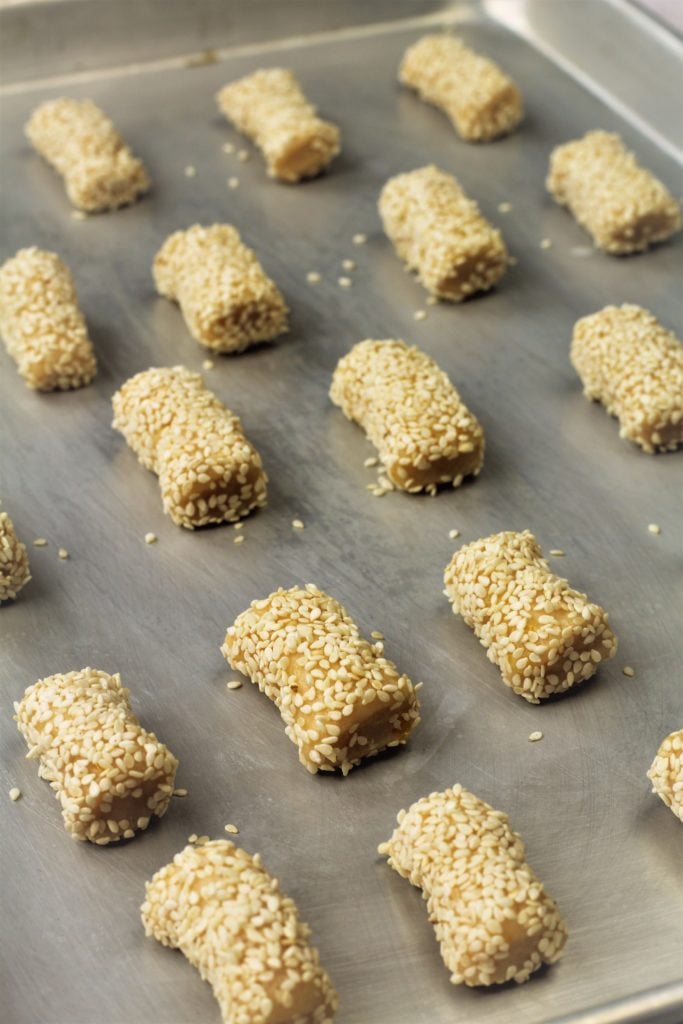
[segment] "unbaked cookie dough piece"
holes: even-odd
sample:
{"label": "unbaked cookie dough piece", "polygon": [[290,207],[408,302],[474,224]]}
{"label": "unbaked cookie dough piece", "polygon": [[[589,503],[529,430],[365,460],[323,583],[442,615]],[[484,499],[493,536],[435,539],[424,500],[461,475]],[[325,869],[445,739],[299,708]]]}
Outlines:
{"label": "unbaked cookie dough piece", "polygon": [[130,150],[107,115],[91,101],[60,98],[43,104],[34,111],[26,126],[26,134],[35,148],[58,172],[64,179],[68,197],[74,206],[86,212],[94,212],[111,209],[131,203],[150,187],[150,181],[144,165]]}
{"label": "unbaked cookie dough piece", "polygon": [[65,827],[74,839],[91,841],[101,846],[133,837],[136,831],[146,829],[152,816],[163,817],[173,794],[177,760],[157,737],[143,728],[131,709],[129,689],[122,687],[119,674],[112,676],[100,670],[87,668],[42,679],[27,689],[22,700],[15,707],[18,727],[29,747],[28,758],[40,758],[39,776],[49,781],[61,806]]}
{"label": "unbaked cookie dough piece", "polygon": [[609,660],[616,653],[617,641],[608,624],[608,615],[601,607],[588,601],[587,596],[571,588],[568,581],[552,573],[533,534],[529,530],[522,532],[502,532],[464,546],[454,555],[445,572],[446,590],[455,614],[460,614],[487,650],[487,657],[499,667],[505,684],[533,704],[585,681],[594,674],[601,662]]}
{"label": "unbaked cookie dough piece", "polygon": [[256,343],[273,340],[287,330],[287,307],[282,295],[274,283],[265,273],[254,251],[243,243],[237,230],[228,224],[215,224],[209,227],[195,225],[187,230],[173,233],[158,251],[153,264],[153,275],[158,292],[179,304],[189,330],[195,339],[208,348],[221,353],[241,352]]}
{"label": "unbaked cookie dough piece", "polygon": [[653,790],[682,822],[683,820],[683,729],[671,733],[663,742],[647,774],[652,783]]}
{"label": "unbaked cookie dough piece", "polygon": [[343,605],[310,583],[304,588],[281,589],[254,603],[229,627],[221,650],[231,667],[247,675],[277,706],[286,725],[286,734],[299,748],[299,760],[311,773],[340,769],[345,776],[353,766],[384,749],[404,744],[419,720],[418,701],[412,682],[381,654],[381,648],[364,640]]}
{"label": "unbaked cookie dough piece", "polygon": [[69,270],[55,253],[32,247],[21,250],[0,267],[0,330],[8,352],[16,363],[19,372],[29,387],[40,391],[63,390],[78,388],[89,383],[96,374],[96,360],[83,315],[79,307],[73,279]]}
{"label": "unbaked cookie dough piece", "polygon": [[637,444],[648,453],[675,450],[683,441],[683,344],[648,311],[636,305],[625,304],[620,307],[609,306],[578,321],[574,328],[571,350],[571,361],[581,380],[587,397],[601,402],[620,422],[620,436]]}
{"label": "unbaked cookie dough piece", "polygon": [[398,825],[389,841],[379,846],[379,853],[389,857],[389,865],[423,892],[445,965],[451,972],[451,983],[472,986],[487,986],[512,981],[523,983],[544,964],[554,964],[561,956],[568,932],[556,905],[526,861],[522,838],[511,830],[507,815],[491,807],[458,784],[451,789],[430,794],[398,814]]}
{"label": "unbaked cookie dough piece", "polygon": [[463,402],[447,376],[426,353],[399,340],[367,340],[357,344],[340,361],[333,375],[330,397],[348,418],[361,426],[377,449],[388,477],[395,486],[410,492],[426,491],[433,493],[440,484],[460,485],[465,477],[479,474],[483,464],[484,438],[482,427]]}
{"label": "unbaked cookie dough piece", "polygon": [[222,88],[216,97],[221,112],[241,132],[249,137],[263,153],[269,176],[292,183],[317,175],[340,152],[340,132],[336,125],[319,118],[314,107],[307,101],[294,74],[286,69],[273,68],[257,71]]}
{"label": "unbaked cookie dough piece", "polygon": [[399,81],[417,91],[421,99],[436,106],[445,112],[462,138],[474,142],[487,142],[512,131],[523,118],[523,104],[520,92],[516,85],[493,61],[471,50],[458,37],[442,34],[424,36],[405,52],[399,71]]}
{"label": "unbaked cookie dough piece", "polygon": [[0,602],[14,600],[21,589],[29,582],[31,578],[26,546],[18,539],[12,521],[6,512],[0,512]]}
{"label": "unbaked cookie dough piece", "polygon": [[618,135],[600,131],[590,131],[582,138],[557,147],[551,154],[547,187],[560,205],[567,206],[577,221],[592,237],[597,247],[615,255],[621,255],[641,251],[675,233],[681,226],[681,213],[679,205],[666,188],[652,173],[641,167]]}
{"label": "unbaked cookie dough piece", "polygon": [[281,892],[279,882],[265,870],[258,854],[252,856],[225,839],[188,846],[146,883],[146,898],[141,910],[145,933],[166,946],[179,949],[210,985],[219,1004],[224,1024],[331,1024],[339,1001],[329,976],[320,964],[318,951],[309,944],[310,928],[300,921],[295,903]]}
{"label": "unbaked cookie dough piece", "polygon": [[152,368],[129,379],[113,397],[114,427],[121,432],[143,466],[158,475],[164,510],[175,524],[191,529],[213,523],[234,522],[266,503],[266,477],[259,454],[246,438],[239,417],[224,406],[218,397],[206,388],[200,375],[180,366],[172,368]]}
{"label": "unbaked cookie dough piece", "polygon": [[434,296],[458,303],[477,292],[490,290],[503,275],[508,265],[508,253],[500,233],[481,214],[476,203],[467,196],[455,178],[433,165],[428,165],[412,172],[401,174],[389,179],[380,194],[379,209],[385,232],[395,247],[397,254],[417,275],[423,286]]}

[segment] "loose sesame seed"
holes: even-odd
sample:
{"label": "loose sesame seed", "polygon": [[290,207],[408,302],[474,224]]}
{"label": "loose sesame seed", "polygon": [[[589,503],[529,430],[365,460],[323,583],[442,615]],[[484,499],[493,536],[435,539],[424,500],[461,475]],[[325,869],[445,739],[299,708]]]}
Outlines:
{"label": "loose sesame seed", "polygon": [[155,533],[149,532],[145,534],[144,539],[146,544],[149,545],[156,543],[158,539]]}
{"label": "loose sesame seed", "polygon": [[241,680],[234,679],[227,682],[226,686],[228,690],[237,690],[241,688],[243,684]]}
{"label": "loose sesame seed", "polygon": [[243,534],[239,534],[233,538],[233,543],[235,544],[239,544],[243,543],[245,539],[245,535]]}
{"label": "loose sesame seed", "polygon": [[530,733],[528,737],[529,742],[535,742],[540,741],[543,737],[543,733],[540,731],[535,731]]}
{"label": "loose sesame seed", "polygon": [[344,270],[348,271],[352,271],[356,269],[356,264],[354,260],[350,259],[344,259],[342,262],[342,266]]}
{"label": "loose sesame seed", "polygon": [[628,665],[623,667],[622,671],[625,676],[632,678],[635,676],[635,670],[630,666]]}
{"label": "loose sesame seed", "polygon": [[542,250],[546,250],[551,248],[553,243],[549,238],[544,238],[540,241],[539,245]]}
{"label": "loose sesame seed", "polygon": [[377,466],[379,462],[378,457],[372,456],[365,459],[363,465],[367,468],[372,468]]}
{"label": "loose sesame seed", "polygon": [[44,538],[38,538],[33,540],[33,546],[39,548],[48,546],[48,541]]}
{"label": "loose sesame seed", "polygon": [[448,535],[450,539],[457,539],[460,535],[460,530],[456,528],[454,528],[450,530]]}
{"label": "loose sesame seed", "polygon": [[66,548],[60,547],[58,550],[58,557],[63,560],[68,560],[70,557],[69,552]]}
{"label": "loose sesame seed", "polygon": [[372,631],[370,635],[371,635],[372,638],[376,640],[383,641],[385,638],[381,632],[377,631]]}
{"label": "loose sesame seed", "polygon": [[244,523],[242,522],[232,523],[232,528],[237,531],[241,531],[244,527]]}
{"label": "loose sesame seed", "polygon": [[196,833],[192,833],[188,838],[188,842],[192,844],[196,843],[198,839],[198,837]]}
{"label": "loose sesame seed", "polygon": [[189,165],[185,167],[184,172],[185,176],[189,178],[195,177],[196,173],[196,169],[193,165]]}
{"label": "loose sesame seed", "polygon": [[178,798],[182,798],[187,797],[189,791],[185,788],[176,788],[173,792],[173,796]]}
{"label": "loose sesame seed", "polygon": [[352,279],[343,276],[338,278],[338,283],[340,287],[348,289],[352,286]]}
{"label": "loose sesame seed", "polygon": [[498,204],[498,208],[499,212],[504,214],[509,213],[512,209],[512,204],[509,202],[502,202]]}
{"label": "loose sesame seed", "polygon": [[239,830],[235,824],[229,823],[224,826],[225,831],[231,834],[238,834]]}
{"label": "loose sesame seed", "polygon": [[242,149],[237,152],[237,157],[240,162],[247,162],[250,158],[250,153],[246,149]]}
{"label": "loose sesame seed", "polygon": [[233,190],[238,188],[240,184],[240,179],[235,176],[230,176],[227,180],[227,184],[229,188]]}
{"label": "loose sesame seed", "polygon": [[306,274],[306,279],[309,283],[314,284],[318,284],[321,280],[321,274],[316,271],[311,271]]}
{"label": "loose sesame seed", "polygon": [[222,147],[223,152],[227,154],[234,154],[236,148],[234,144],[230,142],[225,142]]}
{"label": "loose sesame seed", "polygon": [[302,530],[306,527],[301,519],[294,519],[291,524],[293,529],[298,530]]}
{"label": "loose sesame seed", "polygon": [[9,790],[9,796],[11,801],[16,802],[20,798],[22,794],[20,788],[14,787]]}
{"label": "loose sesame seed", "polygon": [[427,317],[427,312],[423,309],[419,309],[414,312],[414,319],[417,321],[424,321]]}
{"label": "loose sesame seed", "polygon": [[352,240],[354,245],[363,245],[367,242],[368,236],[363,233],[355,233]]}
{"label": "loose sesame seed", "polygon": [[549,554],[555,557],[565,557],[565,551],[556,547],[555,549],[550,549]]}
{"label": "loose sesame seed", "polygon": [[207,371],[212,370],[215,366],[215,362],[210,359],[205,359],[202,364],[203,369]]}
{"label": "loose sesame seed", "polygon": [[661,528],[658,524],[652,523],[648,525],[648,530],[652,535],[657,535],[661,534]]}

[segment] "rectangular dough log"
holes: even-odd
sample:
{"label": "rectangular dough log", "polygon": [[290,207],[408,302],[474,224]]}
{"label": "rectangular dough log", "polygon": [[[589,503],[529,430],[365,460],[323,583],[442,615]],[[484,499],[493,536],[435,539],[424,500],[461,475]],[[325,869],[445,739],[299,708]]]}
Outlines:
{"label": "rectangular dough log", "polygon": [[163,817],[173,794],[177,760],[156,736],[142,728],[130,706],[130,691],[122,686],[119,675],[111,676],[100,670],[88,668],[42,679],[27,689],[21,702],[15,705],[17,725],[29,747],[28,757],[40,759],[39,776],[49,781],[61,806],[64,823],[72,838],[104,845],[133,837],[136,831],[146,829],[152,816]]}
{"label": "rectangular dough log", "polygon": [[277,706],[286,725],[286,734],[299,748],[299,760],[311,773],[340,769],[345,776],[354,765],[388,747],[403,745],[419,721],[418,700],[412,682],[360,635],[359,630],[342,605],[310,583],[304,589],[296,587],[289,590],[279,589],[263,600],[254,601],[227,631],[222,652],[232,668],[247,675]]}
{"label": "rectangular dough log", "polygon": [[55,253],[32,247],[21,250],[0,267],[0,330],[8,352],[16,363],[19,372],[29,387],[41,391],[64,390],[82,387],[90,382],[96,374],[97,364],[85,321],[79,306],[73,278],[68,268]]}
{"label": "rectangular dough log", "polygon": [[334,373],[330,394],[332,401],[341,408],[347,418],[359,423],[377,449],[388,477],[395,486],[410,492],[425,490],[435,492],[437,486],[446,483],[457,487],[469,475],[478,475],[482,467],[484,454],[484,435],[480,424],[463,402],[447,376],[426,353],[399,340],[367,340],[357,344],[340,361]]}
{"label": "rectangular dough log", "polygon": [[26,126],[26,135],[40,155],[57,170],[64,180],[69,199],[74,206],[89,213],[116,208],[131,203],[149,188],[150,181],[143,163],[132,153],[106,114],[91,101],[60,98],[43,104],[34,111]]}
{"label": "rectangular dough log", "polygon": [[146,883],[146,899],[140,911],[146,935],[171,948],[179,949],[211,985],[225,1024],[332,1024],[338,1001],[332,982],[319,961],[318,951],[309,943],[310,929],[300,921],[295,902],[283,894],[278,881],[265,870],[258,854],[252,856],[225,839],[187,846]]}
{"label": "rectangular dough log", "polygon": [[476,202],[469,199],[456,179],[432,164],[408,173],[398,175],[388,180],[380,195],[379,210],[385,232],[393,244],[398,255],[417,275],[421,283],[432,295],[458,303],[477,292],[490,290],[500,279],[508,266],[508,253],[500,233],[480,213]]}
{"label": "rectangular dough log", "polygon": [[638,444],[645,452],[674,451],[683,441],[683,344],[648,311],[639,306],[625,304],[620,307],[609,306],[576,322],[571,347],[571,361],[581,380],[585,396],[602,403],[610,414],[619,418],[620,436]]}
{"label": "rectangular dough log", "polygon": [[379,846],[379,853],[388,856],[390,866],[422,891],[452,983],[479,986],[525,981],[544,964],[553,964],[560,958],[568,933],[557,907],[526,860],[522,838],[511,830],[507,815],[497,811],[459,785],[441,792],[433,792],[398,814],[398,825],[389,841]]}
{"label": "rectangular dough log", "polygon": [[274,283],[265,273],[254,251],[243,243],[237,230],[228,224],[215,224],[209,227],[197,225],[169,236],[156,255],[153,266],[154,280],[159,293],[179,304],[188,327],[194,338],[208,348],[221,353],[241,352],[256,343],[273,340],[287,330],[287,307],[282,295]]}
{"label": "rectangular dough log", "polygon": [[491,60],[469,49],[462,40],[454,36],[443,34],[425,36],[408,48],[404,55],[399,72],[399,81],[417,91],[420,98],[444,111],[462,138],[474,142],[487,142],[512,131],[523,118],[523,104],[521,94],[514,82]]}
{"label": "rectangular dough log", "polygon": [[191,529],[212,523],[235,522],[266,502],[266,476],[258,453],[244,435],[240,419],[204,386],[201,376],[181,367],[153,368],[138,374],[125,383],[113,397],[114,418],[113,426],[121,432],[143,466],[158,475],[164,510],[176,524]]}
{"label": "rectangular dough log", "polygon": [[487,657],[499,667],[505,684],[532,704],[591,678],[600,663],[614,657],[618,643],[608,624],[608,615],[601,607],[588,601],[587,596],[571,588],[566,580],[552,573],[533,534],[528,530],[520,533],[502,532],[464,546],[454,555],[445,572],[446,590],[455,614],[460,614],[487,650]]}
{"label": "rectangular dough log", "polygon": [[220,111],[241,132],[246,135],[259,147],[265,158],[269,176],[293,183],[319,174],[340,151],[340,133],[337,126],[318,117],[315,109],[307,100],[294,74],[287,69],[271,68],[257,71],[222,88],[216,96]]}
{"label": "rectangular dough log", "polygon": [[634,155],[626,149],[619,135],[600,131],[590,131],[583,137],[555,148],[551,154],[547,188],[561,205],[567,206],[577,221],[592,236],[596,246],[612,254],[621,255],[641,251],[675,233],[681,226],[681,213],[679,205],[666,188],[653,174],[639,165]]}

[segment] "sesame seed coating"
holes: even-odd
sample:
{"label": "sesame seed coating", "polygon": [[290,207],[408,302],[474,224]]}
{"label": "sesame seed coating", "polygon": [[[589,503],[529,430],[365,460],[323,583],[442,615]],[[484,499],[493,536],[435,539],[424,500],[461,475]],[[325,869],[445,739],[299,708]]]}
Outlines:
{"label": "sesame seed coating", "polygon": [[8,514],[0,511],[0,602],[14,600],[21,589],[30,581],[31,577],[26,546],[17,537],[13,523]]}
{"label": "sesame seed coating", "polygon": [[37,151],[64,179],[68,197],[73,205],[83,211],[92,212],[111,209],[133,202],[150,187],[150,181],[143,163],[135,157],[105,113],[91,101],[61,98],[41,104],[33,113],[26,126],[26,135]]}
{"label": "sesame seed coating", "polygon": [[169,236],[156,255],[153,266],[154,280],[159,293],[179,304],[189,330],[194,338],[209,349],[224,353],[242,352],[255,343],[273,340],[287,330],[287,306],[275,283],[266,275],[254,251],[242,242],[238,230],[227,224],[215,224],[209,227],[195,225],[185,231],[177,231]]}
{"label": "sesame seed coating", "polygon": [[0,267],[0,330],[8,352],[17,364],[18,371],[30,388],[42,391],[63,390],[78,388],[89,383],[96,374],[96,360],[83,315],[80,310],[72,276],[68,268],[55,253],[31,247],[19,251]]}
{"label": "sesame seed coating", "polygon": [[587,397],[601,402],[610,414],[619,418],[620,436],[637,444],[647,453],[675,450],[683,441],[683,344],[673,333],[662,326],[653,314],[639,306],[626,304],[619,307],[609,306],[578,321],[574,328],[570,355],[571,361],[581,380]]}
{"label": "sesame seed coating", "polygon": [[411,270],[416,270],[419,281],[433,296],[459,303],[476,292],[490,290],[507,270],[508,253],[501,235],[481,214],[476,203],[468,197],[456,179],[432,164],[411,172],[398,175],[388,180],[380,194],[379,209],[385,232],[393,244],[398,255]]}
{"label": "sesame seed coating", "polygon": [[487,650],[487,657],[499,667],[505,684],[532,704],[591,678],[601,662],[609,660],[616,653],[617,641],[608,624],[608,614],[599,606],[589,602],[585,594],[572,589],[566,580],[552,573],[533,534],[527,530],[523,532],[502,532],[464,546],[454,555],[445,572],[446,590],[455,614],[460,614]]}
{"label": "sesame seed coating", "polygon": [[260,149],[266,161],[268,175],[290,183],[314,176],[321,172],[340,151],[340,133],[337,126],[316,116],[316,109],[308,102],[294,74],[287,69],[272,68],[259,70],[222,88],[216,97],[220,111],[241,132],[249,137]]}
{"label": "sesame seed coating", "polygon": [[132,837],[136,831],[146,829],[152,815],[163,817],[171,799],[178,762],[165,745],[142,727],[131,709],[129,689],[122,687],[119,674],[112,676],[100,670],[87,668],[41,679],[26,690],[23,699],[15,707],[18,727],[29,747],[28,758],[39,757],[39,776],[49,781],[61,805],[64,824],[72,838],[101,845]]}
{"label": "sesame seed coating", "polygon": [[330,978],[320,963],[318,951],[309,944],[310,928],[300,920],[293,900],[282,893],[278,880],[268,873],[257,855],[251,856],[228,840],[215,840],[185,847],[146,884],[146,899],[140,910],[146,935],[181,951],[211,985],[225,1024],[331,1024],[339,1001]]}
{"label": "sesame seed coating", "polygon": [[462,40],[454,36],[443,34],[424,36],[405,52],[399,71],[399,81],[416,90],[421,99],[436,106],[445,112],[462,138],[471,142],[487,142],[512,131],[523,118],[523,104],[520,92],[516,85],[493,61],[469,49]]}
{"label": "sesame seed coating", "polygon": [[310,583],[304,588],[279,589],[263,600],[254,601],[228,630],[221,650],[231,667],[247,675],[277,706],[286,725],[286,734],[299,747],[299,761],[312,773],[341,769],[344,776],[364,759],[390,746],[403,745],[419,721],[418,702],[412,682],[360,635],[359,630],[342,605]]}
{"label": "sesame seed coating", "polygon": [[451,983],[485,987],[513,980],[522,984],[544,963],[553,964],[560,958],[568,933],[556,905],[526,861],[522,838],[510,829],[507,815],[491,807],[458,784],[451,789],[429,794],[398,815],[398,825],[389,841],[379,846],[379,853],[388,855],[390,867],[423,891],[444,962],[451,973]]}
{"label": "sesame seed coating", "polygon": [[333,376],[330,397],[349,419],[360,424],[376,448],[391,483],[410,492],[434,489],[444,483],[459,486],[466,476],[480,474],[484,455],[484,435],[480,424],[463,402],[448,377],[426,353],[399,340],[366,340],[357,344],[339,362]]}
{"label": "sesame seed coating", "polygon": [[114,418],[113,426],[121,432],[143,466],[158,475],[164,510],[175,524],[191,529],[213,523],[234,522],[266,503],[266,476],[258,453],[244,435],[240,419],[222,404],[218,397],[206,388],[200,375],[179,366],[172,368],[152,368],[129,379],[113,397]]}
{"label": "sesame seed coating", "polygon": [[582,138],[555,148],[551,154],[547,188],[561,205],[567,206],[577,221],[592,236],[596,246],[612,254],[621,255],[645,250],[652,244],[666,239],[681,228],[681,212],[678,204],[661,182],[647,170],[641,167],[618,135],[601,131],[590,131]]}
{"label": "sesame seed coating", "polygon": [[653,785],[653,792],[657,793],[666,805],[683,823],[683,729],[671,733],[663,742],[647,774]]}

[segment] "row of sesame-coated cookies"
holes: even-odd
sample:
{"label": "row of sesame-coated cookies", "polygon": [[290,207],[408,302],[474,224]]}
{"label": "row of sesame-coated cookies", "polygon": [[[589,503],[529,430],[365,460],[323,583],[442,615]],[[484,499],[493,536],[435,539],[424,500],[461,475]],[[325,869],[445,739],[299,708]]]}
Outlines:
{"label": "row of sesame-coated cookies", "polygon": [[[335,1016],[337,995],[293,903],[259,861],[227,840],[191,844],[149,882],[142,912],[146,933],[182,951],[212,986],[226,1024],[322,1024]],[[233,669],[243,672],[275,703],[308,771],[349,771],[367,757],[405,742],[419,722],[418,687],[366,639],[341,603],[311,584],[255,600],[228,629],[221,650]],[[523,843],[503,815],[458,785],[425,797],[400,814],[392,838],[379,847],[394,869],[422,889],[452,982],[476,986],[526,980],[539,966],[559,959],[567,932],[557,907],[525,860]],[[61,804],[65,826],[74,838],[102,845],[130,838],[168,810],[174,791],[177,760],[164,744],[140,725],[119,677],[91,668],[38,680],[15,706],[17,724]],[[444,572],[447,597],[487,650],[507,686],[532,704],[582,683],[615,654],[617,642],[604,610],[551,571],[533,534],[503,532],[461,547]],[[158,476],[165,513],[185,528],[236,521],[266,503],[267,477],[259,454],[245,436],[240,420],[189,369],[150,368],[124,383],[113,397],[114,423],[143,465]],[[390,486],[412,493],[460,483],[483,469],[484,431],[445,373],[427,354],[398,340],[365,340],[339,360],[329,396],[373,441]],[[683,440],[683,346],[653,315],[637,306],[608,307],[576,323],[570,356],[587,393],[620,420],[621,434],[648,452],[674,450]],[[218,224],[174,232],[155,256],[153,271],[158,292],[179,304],[191,335],[213,351],[234,353],[287,331],[287,302],[233,226]],[[497,284],[510,260],[503,239],[453,177],[430,165],[388,180],[379,199],[380,216],[396,251],[434,298],[457,302]],[[680,228],[680,209],[662,184],[636,162],[617,136],[593,131],[553,152],[547,186],[608,253],[642,251]],[[97,363],[70,272],[55,253],[24,248],[0,268],[0,333],[28,386],[41,390],[77,388],[92,381]],[[135,201],[149,186],[149,175],[104,114],[92,102],[60,99],[37,108],[26,130],[36,149],[63,175],[70,201],[88,213]],[[262,149],[269,175],[291,183],[319,173],[341,149],[339,128],[319,118],[290,71],[269,68],[225,86],[216,97],[223,114]],[[463,139],[484,143],[513,130],[523,117],[522,94],[502,70],[452,36],[427,36],[406,51],[399,79],[446,113]],[[665,739],[649,772],[654,789],[683,821],[683,729]],[[30,577],[27,554],[5,512],[0,515],[0,600],[13,599]]]}

